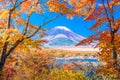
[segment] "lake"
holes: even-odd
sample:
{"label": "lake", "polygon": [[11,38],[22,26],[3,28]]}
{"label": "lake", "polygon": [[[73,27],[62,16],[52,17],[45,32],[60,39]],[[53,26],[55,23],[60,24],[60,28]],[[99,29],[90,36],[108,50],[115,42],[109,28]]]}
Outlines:
{"label": "lake", "polygon": [[[61,67],[65,64],[69,64],[68,65],[71,63],[73,63],[77,64],[82,63],[82,65],[79,65],[85,68],[87,66],[89,66],[92,64],[94,66],[98,66],[99,59],[97,57],[89,56],[85,57],[87,56],[79,56],[77,57],[68,57],[58,58],[60,57],[55,58],[54,63],[54,67],[61,68],[63,68]],[[88,65],[86,65],[86,64],[87,64]],[[78,67],[79,67],[79,66],[78,65]],[[90,65],[89,65],[89,64],[90,64]]]}

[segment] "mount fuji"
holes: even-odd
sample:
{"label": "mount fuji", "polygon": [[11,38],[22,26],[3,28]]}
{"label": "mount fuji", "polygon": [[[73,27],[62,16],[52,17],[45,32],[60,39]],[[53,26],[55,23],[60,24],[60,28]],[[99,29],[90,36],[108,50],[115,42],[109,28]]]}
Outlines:
{"label": "mount fuji", "polygon": [[44,33],[48,34],[44,37],[43,38],[44,40],[45,38],[48,42],[43,45],[46,47],[54,47],[69,46],[74,46],[80,41],[86,38],[80,35],[75,33],[66,27],[64,26],[57,26],[53,28],[49,30],[48,30]]}

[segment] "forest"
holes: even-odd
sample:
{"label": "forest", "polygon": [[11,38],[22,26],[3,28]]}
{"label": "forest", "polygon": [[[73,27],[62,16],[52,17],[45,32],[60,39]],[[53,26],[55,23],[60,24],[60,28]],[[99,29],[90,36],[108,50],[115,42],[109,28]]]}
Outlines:
{"label": "forest", "polygon": [[[0,80],[120,80],[120,0],[0,0]],[[62,33],[66,34],[63,39],[63,34],[56,37],[62,37],[59,44],[65,45],[60,47],[60,50],[57,45],[58,41],[55,42],[46,40],[51,38],[49,37],[45,38],[45,36],[49,36],[52,35],[56,28],[50,31],[46,34],[47,30],[50,30],[46,26],[51,23],[55,24],[54,20],[55,22],[60,17],[64,17],[68,20],[73,21],[74,18],[82,19],[85,23],[90,22],[92,23],[94,20],[94,24],[88,29],[94,33],[86,38],[79,36],[68,29],[57,25],[57,30],[54,34],[51,39],[52,40],[54,35]],[[51,44],[53,42],[57,47],[51,48],[48,47],[47,43]],[[75,29],[82,29],[81,25],[77,27],[73,25]],[[80,40],[76,43],[72,42],[73,38],[75,42],[75,40]],[[74,44],[74,48],[71,48],[70,43]],[[94,44],[93,48],[87,46],[92,44]],[[88,34],[85,31],[84,34]],[[75,36],[77,37],[73,37],[73,33]],[[69,41],[68,38],[72,38]],[[86,46],[83,50],[83,46]],[[63,31],[63,29],[66,30],[67,31]],[[67,35],[67,40],[65,37]],[[68,45],[66,49],[66,45]],[[34,17],[32,16],[37,15]],[[74,22],[73,22],[73,23],[78,24]],[[39,23],[36,22],[39,21]]]}

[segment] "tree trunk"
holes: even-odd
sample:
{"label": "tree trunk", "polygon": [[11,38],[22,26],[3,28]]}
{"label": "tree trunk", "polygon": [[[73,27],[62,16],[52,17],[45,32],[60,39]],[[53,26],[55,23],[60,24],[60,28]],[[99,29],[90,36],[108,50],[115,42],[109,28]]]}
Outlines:
{"label": "tree trunk", "polygon": [[120,79],[120,70],[118,73],[118,79]]}
{"label": "tree trunk", "polygon": [[117,78],[120,79],[120,65],[118,61],[117,60],[117,53],[114,47],[113,50],[113,60],[115,61],[113,67],[114,65],[114,67],[118,72]]}
{"label": "tree trunk", "polygon": [[113,60],[117,60],[117,53],[115,48],[114,47],[112,51],[113,55],[112,53],[113,57]]}
{"label": "tree trunk", "polygon": [[4,67],[6,60],[6,56],[2,57],[1,58],[0,67],[0,71],[2,71]]}
{"label": "tree trunk", "polygon": [[3,70],[6,60],[6,56],[4,55],[1,56],[0,67],[0,80],[3,80]]}

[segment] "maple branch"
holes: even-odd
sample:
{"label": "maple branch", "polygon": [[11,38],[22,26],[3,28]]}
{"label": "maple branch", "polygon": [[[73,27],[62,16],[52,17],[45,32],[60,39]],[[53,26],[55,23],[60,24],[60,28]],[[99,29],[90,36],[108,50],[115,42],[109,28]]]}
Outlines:
{"label": "maple branch", "polygon": [[[113,26],[114,24],[115,26],[114,15],[113,4],[111,8],[110,5],[108,1],[109,0],[107,0],[107,4],[110,11],[109,10],[111,17]],[[115,30],[114,28],[114,33],[116,33],[118,31],[119,27],[118,26]]]}
{"label": "maple branch", "polygon": [[18,0],[15,0],[15,2],[14,4],[13,0],[10,0],[10,1],[15,8],[15,4],[16,6]]}
{"label": "maple branch", "polygon": [[51,19],[45,22],[41,25],[39,27],[34,33],[27,37],[28,38],[30,38],[36,34],[42,27],[56,19],[62,15],[63,14],[60,14]]}
{"label": "maple branch", "polygon": [[14,5],[13,0],[10,0],[10,1],[12,4],[13,5]]}
{"label": "maple branch", "polygon": [[[2,51],[2,54],[0,60],[0,70],[4,69],[3,68],[3,64],[4,66],[7,56],[6,58],[7,47],[9,42],[5,41]],[[5,39],[7,40],[9,37],[9,36]]]}
{"label": "maple branch", "polygon": [[28,0],[23,0],[25,1],[21,1],[15,8],[19,7],[22,3],[26,2]]}
{"label": "maple branch", "polygon": [[[12,14],[12,12],[24,2],[28,0],[23,0],[25,1],[20,2],[17,6],[13,5],[13,8],[9,10],[9,14],[8,21],[8,28],[7,29],[11,28],[10,27],[10,23]],[[16,0],[15,5],[17,2],[17,0]]]}
{"label": "maple branch", "polygon": [[[111,17],[112,15],[113,24],[115,27],[115,22],[114,18],[113,14],[114,16],[113,12],[114,14],[113,6],[112,4],[112,10]],[[116,33],[119,29],[119,24],[118,26],[115,30],[114,28],[114,33]]]}
{"label": "maple branch", "polygon": [[[17,6],[13,6],[13,8],[9,10],[8,25],[7,28],[8,30],[10,28],[10,24],[12,13],[16,8],[24,2],[27,0],[20,2],[21,3]],[[2,52],[2,55],[4,55],[7,51],[7,47],[9,42],[6,41],[4,44]],[[16,0],[15,5],[17,4],[17,0]],[[7,40],[9,37],[9,36],[5,39]],[[3,56],[1,56],[1,57],[2,57]]]}
{"label": "maple branch", "polygon": [[51,13],[47,16],[42,15],[46,18],[43,20],[43,23],[48,19],[51,14]]}
{"label": "maple branch", "polygon": [[27,31],[29,24],[30,19],[31,15],[28,15],[28,17],[25,29],[23,30],[23,34],[24,36],[27,32]]}
{"label": "maple branch", "polygon": [[20,39],[15,42],[14,46],[12,46],[6,54],[6,57],[8,57],[15,48],[25,39],[23,37],[20,41]]}
{"label": "maple branch", "polygon": [[107,10],[105,6],[104,0],[102,0],[104,9],[108,20],[110,23],[111,21],[109,18]]}
{"label": "maple branch", "polygon": [[[8,42],[6,40],[3,47],[3,51],[2,49],[3,52],[1,53],[5,53],[7,50],[7,46]],[[9,37],[9,36],[5,39],[7,40]]]}
{"label": "maple branch", "polygon": [[8,25],[7,29],[11,28],[10,27],[10,24],[12,12],[12,8],[11,10],[10,8],[9,13],[8,21]]}
{"label": "maple branch", "polygon": [[112,10],[108,1],[109,0],[107,0],[107,4],[110,11],[108,12],[110,12],[113,24],[114,24],[114,20],[113,11],[113,4],[112,6]]}
{"label": "maple branch", "polygon": [[[113,46],[112,47],[112,57],[113,55],[112,59],[115,60],[117,60],[117,54],[115,46],[114,47],[115,43],[114,45],[115,39],[114,41],[115,37],[115,33],[117,32],[117,29],[115,29],[112,27],[114,23],[112,22],[114,19],[113,14],[113,10],[112,8],[112,13],[110,12],[112,19],[112,20],[109,18],[107,10],[104,3],[104,0],[102,0],[104,9],[105,9],[106,15],[109,22],[110,34],[111,38],[110,42]],[[110,8],[110,6],[108,0],[107,1],[108,8]],[[113,24],[112,25],[112,23],[113,23]]]}
{"label": "maple branch", "polygon": [[111,19],[109,18],[107,10],[105,6],[104,0],[102,0],[104,9],[106,14],[106,16],[110,25],[109,28],[110,26],[110,31],[112,31],[111,23]]}
{"label": "maple branch", "polygon": [[16,0],[14,5],[16,5],[18,0]]}
{"label": "maple branch", "polygon": [[[108,0],[107,0],[107,4],[110,11],[109,10],[111,17],[112,21],[110,22],[114,25],[115,25],[114,16],[113,4],[111,8]],[[113,32],[116,33],[118,31],[119,27],[118,26],[115,30],[113,27]]]}
{"label": "maple branch", "polygon": [[6,55],[8,42],[5,42],[3,48],[1,57],[4,57]]}
{"label": "maple branch", "polygon": [[[15,43],[9,50],[6,54],[6,57],[8,57],[11,53],[20,43],[26,39],[30,38],[36,34],[42,27],[56,19],[62,15],[57,15],[59,16],[56,16],[50,20],[44,23],[31,35],[26,38],[18,39]],[[29,15],[28,21],[26,25],[27,27],[29,22],[30,17]]]}

